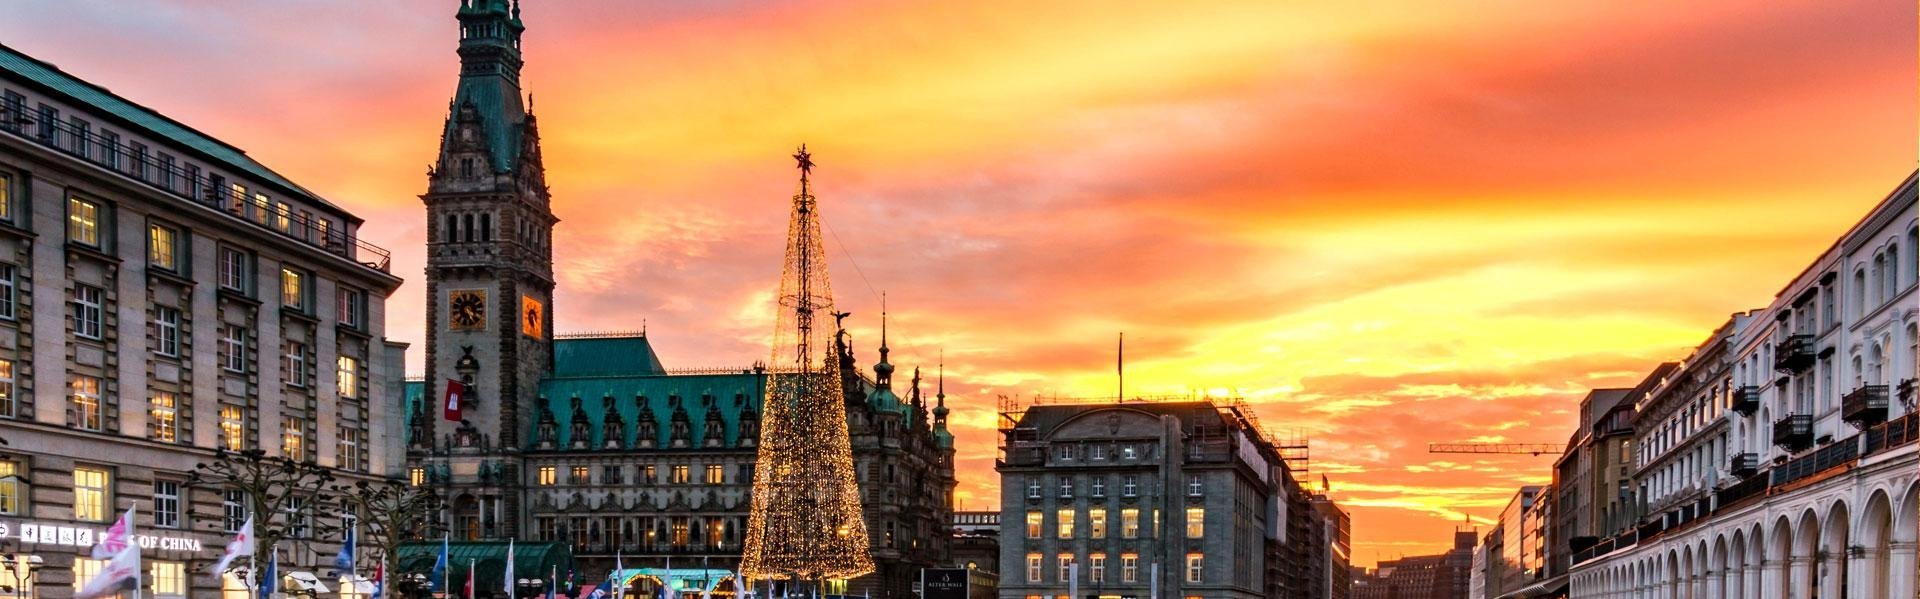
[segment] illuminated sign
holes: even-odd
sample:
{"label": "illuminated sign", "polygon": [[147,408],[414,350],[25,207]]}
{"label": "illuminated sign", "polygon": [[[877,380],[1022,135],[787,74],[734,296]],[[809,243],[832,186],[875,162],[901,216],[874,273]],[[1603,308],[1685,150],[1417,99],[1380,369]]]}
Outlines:
{"label": "illuminated sign", "polygon": [[[104,533],[92,528],[45,524],[35,522],[13,523],[0,522],[0,540],[16,539],[23,544],[55,545],[77,547],[92,547]],[[203,549],[202,541],[194,538],[167,536],[135,535],[135,542],[143,549],[171,550],[197,552]]]}

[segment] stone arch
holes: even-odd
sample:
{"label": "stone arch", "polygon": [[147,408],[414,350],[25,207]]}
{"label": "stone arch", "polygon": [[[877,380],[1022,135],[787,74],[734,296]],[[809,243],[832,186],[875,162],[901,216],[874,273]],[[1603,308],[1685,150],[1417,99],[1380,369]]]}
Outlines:
{"label": "stone arch", "polygon": [[1764,555],[1772,570],[1775,580],[1769,582],[1763,580],[1763,592],[1766,596],[1779,597],[1789,597],[1788,589],[1790,582],[1788,571],[1792,566],[1791,556],[1794,543],[1794,527],[1790,516],[1782,514],[1775,519],[1765,545]]}
{"label": "stone arch", "polygon": [[1665,556],[1663,565],[1659,571],[1664,574],[1661,585],[1664,589],[1665,596],[1671,598],[1681,598],[1682,581],[1686,571],[1682,569],[1681,558],[1682,552],[1677,549],[1670,549]]}
{"label": "stone arch", "polygon": [[1746,596],[1746,580],[1748,564],[1745,530],[1736,528],[1728,539],[1727,550],[1727,570],[1725,586],[1725,596],[1732,597],[1741,597]]}
{"label": "stone arch", "polygon": [[1851,519],[1848,506],[1844,500],[1837,500],[1829,506],[1821,523],[1820,535],[1813,572],[1816,578],[1815,588],[1820,589],[1820,597],[1845,597],[1849,579],[1854,575],[1848,571]]}
{"label": "stone arch", "polygon": [[1819,553],[1822,549],[1821,516],[1813,506],[1800,511],[1793,529],[1788,564],[1789,593],[1783,596],[1796,598],[1813,597],[1819,587]]}
{"label": "stone arch", "polygon": [[1890,553],[1893,534],[1893,510],[1890,496],[1883,488],[1872,493],[1860,513],[1860,521],[1856,528],[1859,532],[1859,543],[1864,550],[1863,569],[1859,572],[1850,573],[1859,594],[1864,597],[1877,598],[1889,596],[1889,580],[1893,574],[1890,568]]}

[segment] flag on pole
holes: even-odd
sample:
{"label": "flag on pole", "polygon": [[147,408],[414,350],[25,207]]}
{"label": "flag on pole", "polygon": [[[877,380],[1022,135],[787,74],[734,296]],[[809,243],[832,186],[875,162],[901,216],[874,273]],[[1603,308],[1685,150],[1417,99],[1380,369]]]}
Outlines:
{"label": "flag on pole", "polygon": [[443,413],[444,419],[450,421],[461,421],[464,396],[467,392],[466,385],[459,381],[450,379],[446,383],[446,395]]}
{"label": "flag on pole", "polygon": [[449,559],[449,548],[448,537],[443,534],[443,545],[433,566],[430,577],[430,590],[434,592],[446,592],[448,572],[450,568]]}
{"label": "flag on pole", "polygon": [[510,599],[514,597],[515,590],[514,540],[510,538],[505,566],[503,588],[508,595]]}
{"label": "flag on pole", "polygon": [[370,595],[371,599],[382,599],[385,597],[386,579],[386,559],[383,557],[378,565],[375,573],[371,580],[373,588]]}
{"label": "flag on pole", "polygon": [[270,599],[277,590],[279,579],[277,564],[278,558],[277,547],[270,548],[270,560],[257,589],[257,599]]}
{"label": "flag on pole", "polygon": [[121,552],[129,546],[134,544],[134,516],[135,508],[130,507],[100,538],[92,548],[91,557],[97,559],[117,558]]}
{"label": "flag on pole", "polygon": [[131,588],[137,592],[141,584],[141,563],[138,544],[132,544],[124,547],[91,579],[73,595],[78,599],[86,599],[114,595],[125,589]]}
{"label": "flag on pole", "polygon": [[701,599],[711,599],[711,592],[715,582],[711,580],[711,570],[707,568],[707,559],[704,555],[702,558],[702,588]]}
{"label": "flag on pole", "polygon": [[256,550],[256,541],[253,535],[253,519],[250,515],[237,532],[233,540],[227,544],[223,555],[214,565],[211,572],[217,577],[225,573],[233,561],[242,556],[251,556]]}
{"label": "flag on pole", "polygon": [[475,560],[470,557],[469,564],[468,574],[465,586],[465,593],[468,598],[472,599],[476,597],[475,593],[476,589],[474,582]]}
{"label": "flag on pole", "polygon": [[622,555],[620,550],[616,548],[616,564],[613,570],[609,572],[608,579],[608,586],[612,596],[618,599],[623,597],[624,585],[620,578],[623,574],[624,567],[622,561]]}
{"label": "flag on pole", "polygon": [[550,566],[550,575],[547,581],[548,584],[545,599],[556,599],[557,591],[559,587],[559,582],[557,576],[557,566]]}
{"label": "flag on pole", "polygon": [[344,541],[339,551],[335,557],[334,565],[340,576],[349,577],[355,575],[355,565],[357,549],[357,525],[346,531]]}

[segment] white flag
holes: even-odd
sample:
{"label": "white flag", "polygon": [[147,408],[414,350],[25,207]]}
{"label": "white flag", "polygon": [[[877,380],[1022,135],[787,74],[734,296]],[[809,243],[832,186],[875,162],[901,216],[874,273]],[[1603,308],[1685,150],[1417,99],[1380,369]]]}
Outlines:
{"label": "white flag", "polygon": [[92,548],[91,557],[95,559],[105,559],[116,556],[128,546],[136,544],[134,540],[134,508],[130,507],[107,531],[102,534],[98,542]]}
{"label": "white flag", "polygon": [[74,594],[75,599],[87,599],[115,595],[128,588],[139,588],[141,581],[141,562],[138,544],[133,544],[124,548],[117,554],[91,579]]}
{"label": "white flag", "polygon": [[253,517],[249,516],[237,533],[234,539],[228,543],[222,556],[212,568],[211,573],[217,577],[223,574],[236,559],[245,556],[252,556],[256,550],[256,540],[253,534]]}
{"label": "white flag", "polygon": [[512,598],[516,593],[515,585],[514,546],[514,540],[510,538],[506,561],[503,590]]}

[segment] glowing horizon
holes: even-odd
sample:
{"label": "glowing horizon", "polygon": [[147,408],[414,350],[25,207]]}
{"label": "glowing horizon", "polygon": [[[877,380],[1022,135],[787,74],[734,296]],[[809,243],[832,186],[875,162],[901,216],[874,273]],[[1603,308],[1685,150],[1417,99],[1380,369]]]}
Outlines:
{"label": "glowing horizon", "polygon": [[[533,95],[558,216],[556,326],[567,331],[647,328],[669,367],[745,364],[766,358],[796,144],[809,143],[836,285],[866,368],[871,366],[880,290],[888,292],[893,356],[902,374],[944,359],[965,509],[993,509],[996,397],[1113,393],[1113,333],[1126,330],[1128,395],[1218,392],[1246,397],[1267,425],[1311,437],[1314,473],[1331,477],[1335,497],[1353,516],[1356,564],[1444,550],[1462,517],[1488,522],[1519,486],[1550,477],[1550,457],[1426,455],[1425,443],[1479,439],[1561,443],[1588,388],[1631,386],[1656,363],[1681,357],[1733,313],[1761,305],[1916,167],[1919,134],[1912,4],[1765,6],[1727,0],[1675,6],[1508,2],[1490,5],[1087,2],[834,2],[527,4],[525,88]],[[0,41],[226,141],[367,220],[361,237],[395,252],[395,272],[409,281],[388,303],[388,332],[422,352],[425,181],[457,72],[453,0],[355,6],[306,2],[23,5],[0,28]]]}

